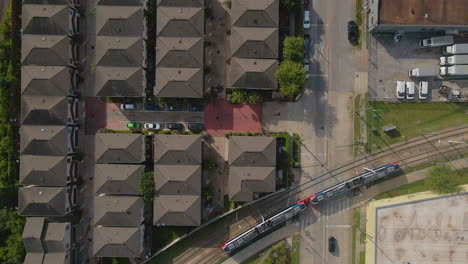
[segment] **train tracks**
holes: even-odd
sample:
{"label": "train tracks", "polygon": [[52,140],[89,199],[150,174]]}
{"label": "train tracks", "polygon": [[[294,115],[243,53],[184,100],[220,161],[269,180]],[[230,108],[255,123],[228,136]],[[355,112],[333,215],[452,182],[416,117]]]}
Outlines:
{"label": "train tracks", "polygon": [[[226,227],[215,231],[202,238],[198,238],[197,243],[173,259],[172,263],[216,263],[227,255],[219,247],[227,238],[243,231],[252,226],[254,222],[246,223],[246,217],[253,217],[258,221],[262,215],[267,216],[290,205],[298,200],[352,177],[358,172],[362,173],[362,168],[366,166],[372,168],[391,162],[398,162],[403,170],[425,163],[433,161],[447,161],[449,157],[459,154],[464,154],[468,152],[468,144],[453,144],[448,141],[468,141],[468,126],[447,129],[438,133],[422,136],[384,148],[381,150],[344,163],[337,167],[330,169],[324,168],[324,172],[316,174],[311,179],[277,194],[241,209],[236,217],[229,215],[219,221],[226,221]],[[229,226],[239,226],[238,232],[229,233]],[[194,239],[190,237],[186,239]]]}

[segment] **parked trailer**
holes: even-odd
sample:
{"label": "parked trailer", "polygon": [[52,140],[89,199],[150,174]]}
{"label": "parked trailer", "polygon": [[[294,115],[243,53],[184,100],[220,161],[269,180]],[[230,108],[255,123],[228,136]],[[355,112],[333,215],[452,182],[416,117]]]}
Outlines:
{"label": "parked trailer", "polygon": [[451,55],[464,54],[468,54],[468,43],[464,43],[466,44],[456,44],[448,46],[443,47],[442,52],[445,55]]}
{"label": "parked trailer", "polygon": [[452,65],[454,66],[442,67],[440,68],[440,72],[441,76],[468,76],[468,65]]}
{"label": "parked trailer", "polygon": [[451,56],[447,56],[449,57],[443,56],[445,57],[440,57],[440,64],[441,66],[454,65],[463,65],[468,64],[468,55],[455,55]]}
{"label": "parked trailer", "polygon": [[433,37],[428,39],[424,39],[420,41],[420,48],[428,48],[445,46],[454,44],[454,39],[452,35],[447,36]]}
{"label": "parked trailer", "polygon": [[437,72],[435,68],[431,67],[417,67],[419,68],[410,69],[408,75],[409,73],[409,77],[425,77],[436,76],[437,74]]}

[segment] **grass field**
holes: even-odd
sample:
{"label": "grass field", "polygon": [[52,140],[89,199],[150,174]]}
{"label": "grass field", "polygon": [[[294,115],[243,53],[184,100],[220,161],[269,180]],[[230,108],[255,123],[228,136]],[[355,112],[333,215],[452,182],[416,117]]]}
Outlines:
{"label": "grass field", "polygon": [[[463,125],[468,123],[468,115],[465,114],[465,110],[468,110],[468,104],[456,103],[415,103],[389,104],[382,102],[369,102],[367,109],[368,151],[376,150],[385,146],[402,141],[427,133],[435,132],[450,127]],[[390,124],[394,125],[398,128],[389,133],[383,132],[383,127]],[[375,131],[371,131],[373,127]]]}

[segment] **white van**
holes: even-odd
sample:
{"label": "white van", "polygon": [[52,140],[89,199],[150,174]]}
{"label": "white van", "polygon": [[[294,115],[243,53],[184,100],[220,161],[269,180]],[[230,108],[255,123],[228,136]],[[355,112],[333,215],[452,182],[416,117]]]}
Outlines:
{"label": "white van", "polygon": [[426,81],[420,81],[419,84],[419,98],[422,99],[427,99],[428,93],[428,82]]}
{"label": "white van", "polygon": [[406,98],[409,100],[413,100],[415,95],[415,83],[413,82],[406,82]]}
{"label": "white van", "polygon": [[404,99],[405,97],[405,81],[397,81],[396,90],[396,97],[399,99]]}
{"label": "white van", "polygon": [[304,16],[303,25],[304,29],[310,29],[311,25],[310,16],[310,11],[306,10],[308,11],[304,11]]}

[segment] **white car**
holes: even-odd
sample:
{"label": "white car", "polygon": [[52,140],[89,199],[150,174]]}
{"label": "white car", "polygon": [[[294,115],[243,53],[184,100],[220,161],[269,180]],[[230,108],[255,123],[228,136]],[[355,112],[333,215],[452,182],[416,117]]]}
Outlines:
{"label": "white car", "polygon": [[304,29],[310,29],[311,25],[310,18],[310,11],[306,10],[305,12],[304,10],[304,16],[303,25]]}
{"label": "white car", "polygon": [[419,98],[422,99],[427,99],[428,93],[428,82],[426,81],[420,81],[419,84]]}
{"label": "white car", "polygon": [[306,73],[306,78],[309,79],[310,77],[310,65],[309,63],[305,63],[304,65],[304,69]]}
{"label": "white car", "polygon": [[136,109],[136,105],[134,104],[121,104],[120,107],[121,110],[134,110]]}
{"label": "white car", "polygon": [[415,95],[415,83],[413,82],[406,82],[406,98],[409,100],[413,100]]}
{"label": "white car", "polygon": [[405,97],[405,82],[403,81],[397,81],[396,90],[396,97],[399,99],[404,99]]}
{"label": "white car", "polygon": [[145,123],[144,126],[145,129],[149,129],[158,130],[162,127],[161,126],[159,123]]}

